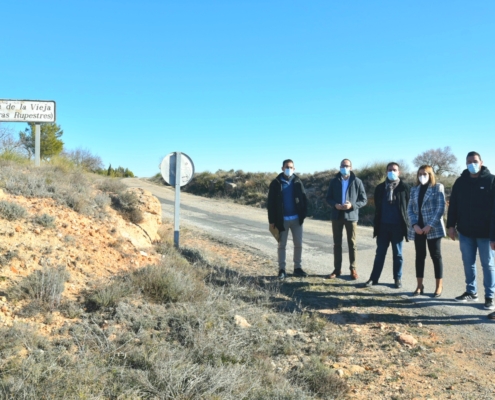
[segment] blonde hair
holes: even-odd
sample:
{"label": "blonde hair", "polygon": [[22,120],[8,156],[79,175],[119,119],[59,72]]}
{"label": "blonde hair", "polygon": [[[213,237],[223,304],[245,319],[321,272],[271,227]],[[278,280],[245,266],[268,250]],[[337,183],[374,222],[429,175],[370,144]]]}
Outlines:
{"label": "blonde hair", "polygon": [[436,183],[436,179],[435,174],[432,167],[429,165],[423,165],[418,168],[416,179],[416,185],[420,185],[421,184],[419,181],[419,173],[422,169],[423,170],[429,175],[429,185],[433,187]]}

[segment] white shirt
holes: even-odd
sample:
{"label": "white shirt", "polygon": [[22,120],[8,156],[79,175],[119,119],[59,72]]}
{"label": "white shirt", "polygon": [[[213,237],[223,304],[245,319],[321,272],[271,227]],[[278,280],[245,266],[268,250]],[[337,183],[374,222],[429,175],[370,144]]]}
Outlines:
{"label": "white shirt", "polygon": [[342,200],[341,204],[345,204],[346,202],[346,194],[348,187],[350,178],[346,179],[348,180],[342,179]]}

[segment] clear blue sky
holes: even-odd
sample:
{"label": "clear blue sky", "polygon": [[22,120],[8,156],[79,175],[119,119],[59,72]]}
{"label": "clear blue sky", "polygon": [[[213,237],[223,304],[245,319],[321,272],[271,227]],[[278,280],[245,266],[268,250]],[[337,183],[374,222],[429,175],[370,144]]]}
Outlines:
{"label": "clear blue sky", "polygon": [[[57,104],[57,122],[64,130],[65,149],[87,148],[113,166],[127,167],[139,176],[154,176],[164,155],[179,150],[191,156],[198,171],[215,170],[278,171],[284,158],[293,158],[298,172],[313,172],[338,167],[341,158],[351,158],[355,167],[374,161],[404,160],[412,165],[412,158],[427,149],[450,146],[462,165],[469,150],[480,151],[486,165],[495,173],[495,0],[455,1],[342,1],[196,0],[167,1],[89,0],[79,2],[58,0],[2,2],[1,27],[0,99],[55,100]],[[17,123],[15,130],[25,129],[25,125]]]}

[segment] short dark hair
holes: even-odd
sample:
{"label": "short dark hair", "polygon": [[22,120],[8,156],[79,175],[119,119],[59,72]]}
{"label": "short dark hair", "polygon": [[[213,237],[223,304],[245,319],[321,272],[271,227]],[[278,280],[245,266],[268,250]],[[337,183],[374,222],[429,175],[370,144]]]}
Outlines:
{"label": "short dark hair", "polygon": [[294,164],[293,160],[289,159],[287,159],[283,161],[282,167],[283,167],[288,163],[292,163]]}
{"label": "short dark hair", "polygon": [[482,160],[482,159],[479,153],[474,151],[470,151],[467,155],[466,158],[474,156],[478,156],[481,162]]}
{"label": "short dark hair", "polygon": [[400,171],[400,165],[396,162],[391,162],[387,164],[386,169],[388,170],[389,167],[394,165],[397,166],[397,167]]}
{"label": "short dark hair", "polygon": [[341,164],[345,161],[349,161],[350,166],[352,167],[352,161],[349,159],[346,158],[342,160],[341,163]]}

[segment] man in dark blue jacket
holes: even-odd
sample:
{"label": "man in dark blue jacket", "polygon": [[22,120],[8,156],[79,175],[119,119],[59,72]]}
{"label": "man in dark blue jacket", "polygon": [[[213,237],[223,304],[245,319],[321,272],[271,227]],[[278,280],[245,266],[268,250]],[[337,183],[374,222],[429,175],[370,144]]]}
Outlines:
{"label": "man in dark blue jacket", "polygon": [[[492,251],[495,251],[495,199],[494,202],[492,214],[491,218],[490,237],[490,246]],[[490,319],[495,319],[495,312],[493,312],[488,315],[489,320]]]}
{"label": "man in dark blue jacket", "polygon": [[388,248],[391,243],[393,255],[393,277],[396,288],[402,288],[402,283],[401,279],[402,275],[403,262],[402,247],[404,238],[408,241],[407,235],[408,223],[408,217],[407,210],[410,194],[410,187],[399,178],[400,172],[399,165],[395,162],[390,162],[387,166],[387,177],[385,181],[377,185],[374,194],[375,211],[373,236],[377,238],[377,248],[371,275],[365,286],[377,285],[383,269]]}
{"label": "man in dark blue jacket", "polygon": [[333,207],[332,214],[332,230],[334,246],[334,270],[329,276],[330,280],[341,275],[342,259],[342,239],[344,226],[346,230],[349,255],[350,269],[351,279],[356,280],[358,276],[356,268],[356,239],[357,223],[359,215],[359,208],[363,207],[367,202],[367,198],[363,183],[352,171],[352,162],[348,159],[341,160],[340,170],[330,182],[326,197],[327,203]]}
{"label": "man in dark blue jacket", "polygon": [[448,236],[454,241],[457,229],[464,268],[466,283],[466,290],[464,294],[455,298],[456,301],[465,302],[478,301],[476,277],[476,255],[478,251],[483,270],[485,295],[485,309],[495,309],[494,297],[495,293],[495,273],[494,252],[490,246],[490,217],[493,211],[493,206],[495,199],[495,176],[485,167],[479,153],[473,151],[468,153],[466,160],[467,168],[455,182],[450,197],[447,222]]}
{"label": "man in dark blue jacket", "polygon": [[267,204],[269,224],[271,229],[277,228],[280,234],[278,246],[278,258],[279,272],[278,277],[282,280],[286,278],[286,247],[289,229],[291,231],[294,245],[294,276],[303,277],[308,276],[301,266],[302,258],[302,242],[303,230],[302,225],[307,214],[307,198],[305,190],[301,180],[294,174],[295,168],[292,160],[288,159],[283,161],[282,172],[270,183]]}

